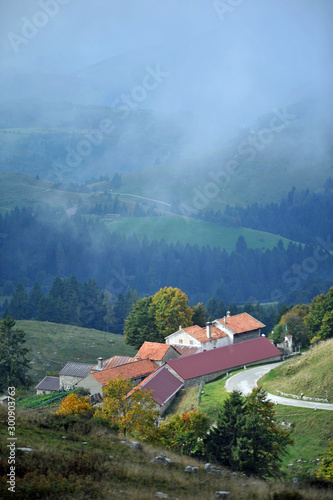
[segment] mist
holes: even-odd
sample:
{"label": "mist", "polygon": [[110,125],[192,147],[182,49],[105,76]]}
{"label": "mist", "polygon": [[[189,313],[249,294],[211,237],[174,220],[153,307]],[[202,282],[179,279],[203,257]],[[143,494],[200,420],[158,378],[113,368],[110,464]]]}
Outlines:
{"label": "mist", "polygon": [[[263,0],[199,0],[165,1],[143,0],[139,1],[73,0],[0,0],[1,67],[0,102],[22,101],[65,102],[77,105],[96,105],[113,107],[127,111],[145,109],[170,116],[183,126],[182,148],[176,147],[179,157],[220,147],[234,137],[245,127],[251,127],[261,115],[271,112],[273,108],[290,105],[312,97],[317,99],[315,123],[329,119],[332,103],[332,36],[333,4],[328,0],[267,1]],[[322,140],[316,133],[316,144]]]}

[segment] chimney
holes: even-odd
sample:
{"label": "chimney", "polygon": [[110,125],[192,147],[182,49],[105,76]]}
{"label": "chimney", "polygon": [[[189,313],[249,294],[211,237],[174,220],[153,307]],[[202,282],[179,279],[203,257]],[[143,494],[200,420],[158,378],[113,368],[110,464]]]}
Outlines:
{"label": "chimney", "polygon": [[179,327],[179,331],[182,330],[182,326],[180,324]]}
{"label": "chimney", "polygon": [[227,318],[231,317],[230,316],[230,311],[227,311]]}
{"label": "chimney", "polygon": [[226,325],[226,316],[224,316],[223,320]]}
{"label": "chimney", "polygon": [[100,357],[97,359],[98,363],[97,369],[100,370],[104,369],[103,368],[103,359],[104,358]]}
{"label": "chimney", "polygon": [[211,339],[211,328],[212,322],[206,322],[206,330],[207,338],[210,339]]}

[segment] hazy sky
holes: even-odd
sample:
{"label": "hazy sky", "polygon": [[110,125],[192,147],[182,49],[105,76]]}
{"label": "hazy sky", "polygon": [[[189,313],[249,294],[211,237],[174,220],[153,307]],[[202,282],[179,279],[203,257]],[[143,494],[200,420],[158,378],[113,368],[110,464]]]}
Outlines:
{"label": "hazy sky", "polygon": [[[312,91],[329,97],[332,86],[332,66],[333,0],[326,0],[0,0],[1,71],[3,76],[13,73],[70,74],[108,58],[120,55],[123,65],[130,65],[137,60],[138,67],[133,77],[132,86],[141,78],[148,58],[139,59],[148,47],[156,47],[151,64],[160,64],[169,74],[168,82],[156,91],[149,105],[166,110],[186,110],[199,114],[210,112],[213,125],[224,113],[240,125],[258,114],[300,98]],[[132,51],[137,51],[133,57],[127,54]]]}
{"label": "hazy sky", "polygon": [[[310,64],[314,57],[321,63],[331,54],[333,6],[332,0],[164,0],[0,0],[1,13],[0,20],[2,56],[2,62],[11,67],[48,71],[71,71],[126,51],[160,44],[176,48],[188,44],[193,36],[214,31],[217,41],[222,38],[226,41],[225,50],[230,50],[230,44],[244,41],[249,50],[259,46],[269,53],[269,47],[275,56],[278,42],[280,55]],[[21,35],[24,24],[23,17],[32,22],[37,20],[37,33],[29,39],[28,43],[19,45],[19,50],[16,54],[8,37],[10,33]],[[273,68],[275,63],[272,59],[266,63]]]}

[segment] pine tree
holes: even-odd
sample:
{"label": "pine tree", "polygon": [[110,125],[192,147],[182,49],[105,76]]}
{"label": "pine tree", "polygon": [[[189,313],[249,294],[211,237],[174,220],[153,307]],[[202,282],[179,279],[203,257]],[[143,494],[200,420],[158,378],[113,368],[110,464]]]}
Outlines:
{"label": "pine tree", "polygon": [[10,301],[9,306],[9,315],[17,320],[29,319],[29,304],[28,295],[24,286],[22,283],[18,283],[18,284]]}
{"label": "pine tree", "polygon": [[15,386],[13,387],[27,386],[31,383],[30,378],[27,374],[29,366],[29,362],[26,356],[28,353],[29,349],[23,346],[26,341],[24,331],[20,329],[14,329],[15,320],[8,316],[0,322],[0,392],[6,391],[8,387]]}
{"label": "pine tree", "polygon": [[30,293],[29,298],[29,318],[35,318],[37,317],[37,313],[40,300],[42,299],[43,295],[41,288],[38,282],[35,282],[34,286]]}

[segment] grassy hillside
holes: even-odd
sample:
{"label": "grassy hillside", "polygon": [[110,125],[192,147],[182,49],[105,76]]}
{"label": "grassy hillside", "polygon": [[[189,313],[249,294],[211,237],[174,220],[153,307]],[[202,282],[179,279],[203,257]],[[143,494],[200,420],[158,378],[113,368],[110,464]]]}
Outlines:
{"label": "grassy hillside", "polygon": [[138,217],[118,218],[106,223],[107,227],[112,231],[127,235],[135,233],[140,241],[146,236],[150,241],[163,239],[168,243],[175,243],[178,241],[184,245],[188,244],[192,245],[196,244],[200,247],[206,246],[223,248],[228,252],[235,250],[236,242],[240,235],[244,236],[249,248],[253,248],[270,249],[277,245],[280,239],[284,242],[285,248],[287,247],[290,240],[270,233],[244,228],[223,227],[215,224],[198,220],[190,219],[174,216],[166,217]]}
{"label": "grassy hillside", "polygon": [[[239,204],[244,206],[256,202],[264,204],[279,201],[285,197],[293,184],[299,191],[311,186],[311,190],[320,189],[327,178],[332,175],[332,152],[329,147],[330,141],[320,143],[316,138],[331,136],[331,128],[320,120],[314,124],[312,105],[309,101],[292,105],[288,110],[293,116],[289,124],[276,134],[272,133],[269,141],[264,143],[260,139],[260,132],[268,128],[272,115],[262,116],[252,128],[241,131],[238,138],[223,147],[174,162],[170,159],[168,164],[150,166],[138,172],[133,172],[123,178],[122,191],[159,199],[169,203],[178,200],[193,208],[201,208],[211,210],[223,209],[226,204],[234,205]],[[250,147],[255,142],[257,147]]]}
{"label": "grassy hillside", "polygon": [[53,183],[43,179],[37,179],[29,175],[8,173],[0,173],[0,213],[4,214],[17,206],[21,208],[25,207],[34,209],[38,206],[50,206],[56,208],[66,209],[69,205],[76,205],[81,200],[86,202],[90,194],[68,192],[57,190],[52,188]]}
{"label": "grassy hillside", "polygon": [[277,394],[277,389],[285,393],[297,395],[305,394],[304,396],[312,397],[327,398],[329,402],[333,402],[333,338],[321,343],[299,357],[293,358],[266,374],[259,382],[269,392]]}
{"label": "grassy hillside", "polygon": [[[243,235],[249,248],[272,249],[281,238],[286,248],[290,240],[270,233],[239,227],[225,227],[208,222],[169,215],[165,212],[166,216],[154,217],[120,217],[111,220],[96,216],[104,221],[109,230],[128,236],[135,233],[140,241],[146,236],[150,241],[163,239],[168,243],[196,244],[200,247],[207,246],[225,248],[227,252],[234,251],[238,236]],[[54,189],[52,182],[23,174],[0,173],[0,214],[4,214],[17,206],[21,208],[25,207],[34,209],[38,206],[50,206],[56,209],[61,209],[65,210],[69,207],[76,207],[81,203],[88,207],[92,207],[97,203],[104,204],[107,199],[105,192],[105,182],[88,185],[91,191],[87,193],[76,193]],[[136,201],[147,204],[145,200],[120,194],[119,201],[126,203],[131,211]],[[158,210],[166,210],[164,205],[158,204]]]}
{"label": "grassy hillside", "polygon": [[[278,405],[274,408],[276,416],[276,420],[283,426],[292,430],[292,436],[295,440],[294,446],[289,448],[289,455],[283,458],[282,467],[283,471],[287,478],[297,477],[299,478],[311,475],[315,475],[321,456],[325,454],[333,434],[333,412],[325,410],[315,410]],[[173,414],[191,410],[192,409],[199,409],[207,414],[213,423],[216,418],[219,408],[223,403],[228,394],[225,388],[226,377],[224,376],[203,386],[203,393],[200,397],[200,402],[198,405],[198,387],[189,388],[180,392],[168,412],[167,419],[170,419]],[[275,373],[276,369],[268,373]]]}
{"label": "grassy hillside", "polygon": [[28,356],[32,363],[30,373],[34,383],[39,381],[49,372],[58,372],[68,361],[88,363],[95,363],[98,357],[108,358],[114,355],[119,355],[132,356],[136,354],[134,348],[125,344],[123,336],[80,327],[45,322],[29,321],[16,321],[16,327],[23,329],[26,334],[26,346],[31,349]]}
{"label": "grassy hillside", "polygon": [[[84,420],[77,417],[66,417],[28,411],[16,411],[16,447],[32,448],[32,451],[25,453],[16,448],[16,490],[15,497],[27,500],[38,498],[95,499],[119,499],[128,498],[140,500],[154,500],[158,491],[166,495],[158,497],[183,500],[205,500],[213,498],[216,491],[229,491],[228,499],[233,500],[273,500],[282,500],[288,498],[307,500],[329,500],[332,491],[316,490],[307,485],[257,480],[222,469],[222,475],[208,474],[204,470],[204,464],[193,459],[175,454],[143,444],[142,451],[131,447],[131,442],[101,426],[95,421]],[[0,498],[13,498],[13,493],[8,491],[7,462],[9,453],[6,427],[2,426],[0,433]],[[152,458],[165,452],[174,463],[169,466],[151,462]],[[198,473],[190,474],[183,472],[187,465],[200,467]],[[6,409],[0,406],[0,417],[3,421],[6,417]],[[300,491],[298,496],[282,496],[291,491]]]}

